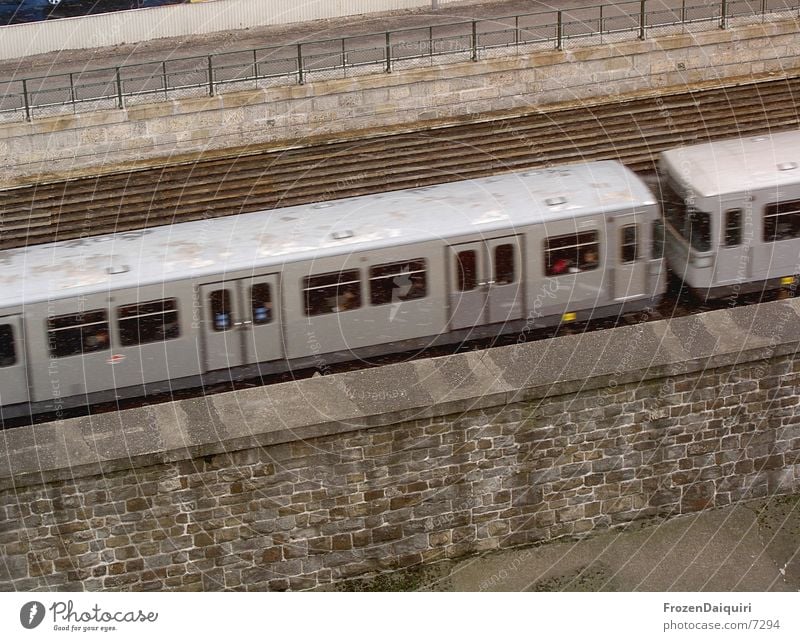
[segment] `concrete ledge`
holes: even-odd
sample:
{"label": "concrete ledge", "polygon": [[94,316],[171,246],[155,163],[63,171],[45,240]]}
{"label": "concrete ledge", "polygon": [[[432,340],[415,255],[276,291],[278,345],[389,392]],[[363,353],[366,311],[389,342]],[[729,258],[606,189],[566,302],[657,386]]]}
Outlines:
{"label": "concrete ledge", "polygon": [[4,431],[0,448],[0,489],[78,477],[318,437],[409,421],[502,407],[512,403],[601,388],[611,388],[633,382],[643,384],[651,380],[797,353],[800,336],[800,300],[793,299],[655,322],[347,373],[182,401]]}

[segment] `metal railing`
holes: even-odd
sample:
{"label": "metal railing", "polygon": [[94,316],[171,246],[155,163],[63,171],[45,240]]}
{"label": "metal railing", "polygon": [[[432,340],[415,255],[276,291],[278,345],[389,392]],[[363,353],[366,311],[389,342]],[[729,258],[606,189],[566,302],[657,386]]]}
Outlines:
{"label": "metal railing", "polygon": [[0,122],[106,108],[124,109],[128,105],[192,96],[211,96],[228,91],[282,85],[369,73],[389,73],[396,69],[460,61],[476,61],[494,55],[550,49],[562,49],[569,42],[590,45],[665,34],[721,28],[796,15],[800,9],[800,0],[721,0],[714,4],[687,4],[687,0],[676,0],[675,8],[648,9],[647,0],[639,0],[613,5],[599,5],[566,11],[546,11],[495,18],[450,23],[341,38],[229,52],[36,77],[0,81]]}

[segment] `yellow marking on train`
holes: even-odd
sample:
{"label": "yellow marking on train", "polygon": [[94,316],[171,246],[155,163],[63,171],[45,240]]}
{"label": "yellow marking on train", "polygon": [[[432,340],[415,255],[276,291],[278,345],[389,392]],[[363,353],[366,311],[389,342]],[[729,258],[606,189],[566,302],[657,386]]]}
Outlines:
{"label": "yellow marking on train", "polygon": [[573,312],[568,312],[563,315],[562,320],[564,322],[568,322],[575,321],[577,317],[577,314]]}
{"label": "yellow marking on train", "polygon": [[789,276],[787,277],[782,277],[780,281],[781,286],[782,285],[790,285],[794,283],[794,276]]}

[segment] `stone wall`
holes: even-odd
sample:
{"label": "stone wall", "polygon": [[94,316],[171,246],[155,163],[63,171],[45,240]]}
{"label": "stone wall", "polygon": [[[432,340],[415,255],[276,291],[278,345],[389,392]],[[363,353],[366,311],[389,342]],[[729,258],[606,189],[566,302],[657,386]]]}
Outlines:
{"label": "stone wall", "polygon": [[657,519],[800,490],[800,362],[795,358],[800,332],[800,301],[795,299],[383,367],[6,431],[0,450],[0,589],[133,589],[137,590],[304,589],[482,551],[583,536],[645,519]]}
{"label": "stone wall", "polygon": [[428,66],[328,80],[309,74],[307,84],[249,90],[206,98],[192,98],[38,119],[28,123],[0,123],[0,187],[117,171],[131,167],[189,161],[204,155],[235,154],[255,149],[302,145],[315,141],[366,136],[393,130],[439,127],[466,120],[519,114],[603,101],[615,101],[649,92],[682,92],[701,83],[721,85],[755,77],[791,74],[800,66],[800,42],[796,20],[785,21],[676,35],[661,35],[654,29],[649,40],[601,43],[570,41],[566,51],[517,52],[500,49],[481,53],[488,58],[475,62],[453,62],[464,57],[436,58]]}

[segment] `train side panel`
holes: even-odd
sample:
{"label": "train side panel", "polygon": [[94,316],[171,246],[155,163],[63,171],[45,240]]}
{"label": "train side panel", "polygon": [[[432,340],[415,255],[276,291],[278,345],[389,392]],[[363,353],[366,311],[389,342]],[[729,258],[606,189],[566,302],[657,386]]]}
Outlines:
{"label": "train side panel", "polygon": [[444,263],[439,242],[428,242],[370,251],[365,251],[285,265],[282,272],[286,358],[291,359],[322,355],[328,352],[348,351],[370,346],[435,335],[446,331],[447,307],[444,283]]}

